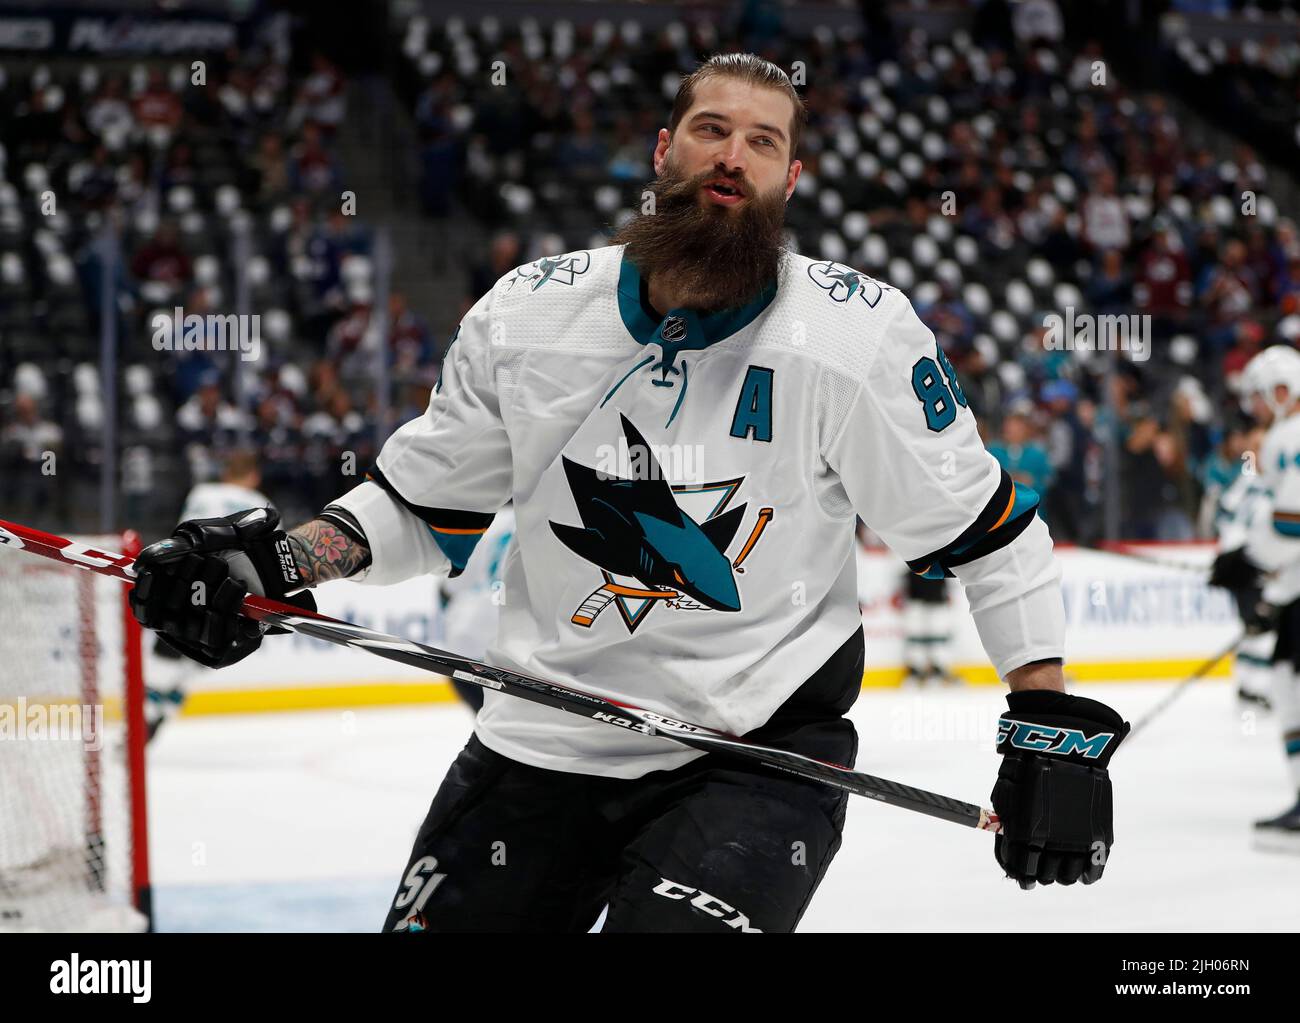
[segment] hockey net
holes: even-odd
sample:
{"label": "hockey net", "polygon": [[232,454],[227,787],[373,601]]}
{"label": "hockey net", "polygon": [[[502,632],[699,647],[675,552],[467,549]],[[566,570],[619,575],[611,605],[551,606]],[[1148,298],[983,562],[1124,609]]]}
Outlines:
{"label": "hockey net", "polygon": [[[141,633],[125,605],[128,588],[115,580],[55,564],[0,546],[0,931],[111,931],[147,929],[150,914],[144,775],[144,738]],[[104,551],[134,554],[139,548],[133,534],[75,538]]]}

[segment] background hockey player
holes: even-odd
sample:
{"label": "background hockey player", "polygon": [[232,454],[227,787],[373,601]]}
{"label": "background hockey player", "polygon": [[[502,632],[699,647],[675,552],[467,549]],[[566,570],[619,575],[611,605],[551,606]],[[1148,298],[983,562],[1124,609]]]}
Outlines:
{"label": "background hockey player", "polygon": [[[220,480],[196,484],[187,495],[180,516],[180,522],[225,516],[250,508],[271,506],[271,502],[258,489],[261,485],[261,474],[256,454],[247,450],[237,449],[228,453],[223,460]],[[145,711],[148,741],[152,741],[166,720],[179,714],[183,708],[188,686],[196,674],[205,670],[172,646],[165,636],[159,636],[155,644],[147,680]]]}
{"label": "background hockey player", "polygon": [[904,581],[904,598],[902,616],[904,666],[906,670],[904,685],[953,684],[958,681],[951,671],[952,623],[953,615],[945,578],[934,579],[910,571]]}
{"label": "background hockey player", "polygon": [[1262,589],[1263,604],[1280,609],[1276,614],[1277,641],[1274,652],[1274,700],[1295,803],[1278,816],[1258,821],[1254,827],[1256,842],[1260,847],[1300,851],[1300,413],[1300,352],[1281,346],[1260,352],[1246,370],[1250,385],[1262,394],[1273,419],[1258,460],[1268,505],[1264,513],[1253,515],[1245,548],[1227,569],[1216,563],[1216,574],[1230,583],[1240,583],[1254,574],[1267,573]]}
{"label": "background hockey player", "polygon": [[1270,514],[1268,495],[1258,463],[1265,431],[1275,416],[1266,397],[1278,379],[1279,365],[1300,362],[1300,353],[1279,347],[1270,349],[1253,359],[1241,376],[1240,402],[1253,424],[1241,431],[1241,450],[1232,452],[1234,475],[1215,497],[1213,523],[1221,549],[1213,565],[1210,584],[1227,588],[1233,595],[1243,627],[1243,637],[1234,657],[1234,673],[1241,701],[1269,709],[1273,687],[1272,657],[1276,641],[1274,627],[1275,609],[1263,602],[1263,576],[1245,557],[1245,546],[1256,518]]}
{"label": "background hockey player", "polygon": [[[504,276],[463,318],[426,412],[391,435],[368,480],[286,535],[265,511],[188,523],[142,555],[132,604],[143,624],[164,630],[205,664],[224,665],[250,653],[262,634],[233,614],[247,587],[276,598],[344,576],[379,586],[423,573],[459,573],[498,509],[513,497],[518,529],[492,662],[830,761],[852,764],[858,739],[845,714],[860,690],[864,650],[855,586],[854,525],[858,516],[920,574],[959,577],[989,659],[1011,688],[997,746],[1002,759],[992,800],[1005,828],[993,845],[999,867],[1025,887],[1100,879],[1113,838],[1108,762],[1128,727],[1110,707],[1062,692],[1063,606],[1051,541],[1031,491],[1015,485],[984,448],[952,367],[903,294],[842,264],[799,256],[784,248],[783,211],[803,168],[795,156],[806,112],[784,71],[750,54],[718,55],[684,79],[656,146],[643,214],[624,225],[609,247],[541,258]],[[473,733],[433,800],[384,925],[387,930],[586,930],[606,907],[605,930],[791,931],[839,848],[847,797],[834,789],[488,692]],[[197,577],[209,582],[205,607],[177,599]]]}
{"label": "background hockey player", "polygon": [[[514,535],[514,510],[508,506],[498,512],[469,559],[463,572],[455,578],[444,579],[440,588],[442,607],[442,645],[464,657],[482,661],[497,635],[501,606],[504,596],[504,569]],[[483,704],[483,689],[479,686],[452,678],[452,685],[461,699],[477,712]]]}

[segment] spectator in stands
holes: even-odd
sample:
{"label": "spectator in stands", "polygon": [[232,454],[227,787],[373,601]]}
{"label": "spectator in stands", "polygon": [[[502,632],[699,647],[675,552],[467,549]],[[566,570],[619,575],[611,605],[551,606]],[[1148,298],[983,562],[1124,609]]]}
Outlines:
{"label": "spectator in stands", "polygon": [[1234,238],[1223,243],[1219,265],[1209,268],[1200,292],[1200,304],[1208,314],[1207,340],[1219,350],[1232,343],[1238,319],[1252,310],[1261,297],[1259,283],[1254,273],[1246,263],[1246,245]]}
{"label": "spectator in stands", "polygon": [[595,130],[595,122],[589,110],[581,109],[574,113],[572,131],[565,136],[555,153],[556,167],[577,181],[592,183],[602,180],[610,161],[609,149],[603,139]]}
{"label": "spectator in stands", "polygon": [[1221,371],[1225,380],[1236,382],[1247,363],[1262,349],[1266,334],[1262,326],[1253,320],[1243,319],[1232,325],[1231,332],[1234,341],[1233,346],[1223,358]]}
{"label": "spectator in stands", "polygon": [[37,402],[31,394],[19,393],[13,403],[12,420],[0,430],[0,464],[4,477],[4,492],[26,513],[41,513],[51,508],[56,488],[52,485],[63,449],[63,432],[57,424],[41,415]]}
{"label": "spectator in stands", "polygon": [[138,204],[152,194],[153,187],[149,177],[147,164],[142,154],[134,152],[125,162],[118,165],[115,172],[116,196],[118,202],[124,211],[133,212]]}
{"label": "spectator in stands", "polygon": [[988,445],[988,449],[1011,477],[1016,481],[1030,487],[1045,499],[1052,484],[1053,473],[1046,449],[1035,437],[1033,418],[1034,410],[1032,402],[1022,399],[1010,405],[1003,421],[1001,440]]}
{"label": "spectator in stands", "polygon": [[976,331],[975,319],[968,307],[951,284],[946,281],[940,285],[939,300],[919,311],[921,320],[934,332],[939,343],[949,356],[966,351],[973,342]]}
{"label": "spectator in stands", "polygon": [[1171,496],[1166,489],[1166,479],[1159,450],[1168,455],[1168,448],[1160,446],[1160,425],[1153,410],[1144,402],[1136,402],[1131,406],[1121,453],[1119,478],[1122,510],[1121,536],[1139,540],[1154,540],[1159,538],[1159,525],[1162,507],[1169,503]]}
{"label": "spectator in stands", "polygon": [[72,193],[85,209],[103,209],[114,199],[118,190],[116,168],[110,159],[107,149],[102,145],[95,145],[89,161],[83,161],[73,166],[68,175],[68,183]]}
{"label": "spectator in stands", "polygon": [[652,172],[650,157],[644,141],[646,136],[637,132],[633,124],[627,121],[622,121],[616,126],[613,149],[608,168],[610,177],[615,181],[628,182],[643,182],[650,179]]}
{"label": "spectator in stands", "polygon": [[1093,189],[1083,202],[1083,238],[1095,250],[1117,249],[1122,251],[1128,248],[1130,241],[1129,217],[1122,198],[1117,194],[1115,173],[1107,167],[1097,175]]}
{"label": "spectator in stands", "polygon": [[1023,48],[1028,49],[1041,44],[1052,45],[1060,43],[1064,35],[1064,20],[1055,0],[1021,0],[1012,10],[1012,26],[1018,44]]}
{"label": "spectator in stands", "polygon": [[1277,300],[1276,279],[1270,246],[1271,238],[1262,226],[1256,223],[1250,225],[1245,231],[1243,266],[1256,283],[1255,304],[1274,306]]}
{"label": "spectator in stands", "polygon": [[290,185],[294,191],[317,195],[335,192],[339,185],[339,173],[333,156],[326,148],[322,140],[320,128],[313,122],[308,122],[302,129],[300,141],[293,148],[290,159]]}
{"label": "spectator in stands", "polygon": [[1221,240],[1219,232],[1212,224],[1202,224],[1196,235],[1195,241],[1189,254],[1189,260],[1195,296],[1198,298],[1203,293],[1206,280],[1219,264]]}
{"label": "spectator in stands", "polygon": [[1132,282],[1124,266],[1123,253],[1118,249],[1107,249],[1101,253],[1098,266],[1088,283],[1086,296],[1094,312],[1101,315],[1114,314],[1127,315],[1133,311],[1133,291]]}
{"label": "spectator in stands", "polygon": [[161,188],[164,193],[179,185],[194,186],[198,179],[198,171],[194,161],[193,151],[187,143],[180,141],[175,144],[168,153],[166,167],[162,173]]}
{"label": "spectator in stands", "polygon": [[1097,518],[1097,496],[1089,488],[1089,469],[1100,456],[1100,447],[1090,425],[1091,402],[1080,401],[1078,388],[1068,380],[1057,380],[1046,385],[1040,394],[1047,412],[1046,444],[1053,480],[1052,492],[1044,501],[1044,514],[1057,538],[1067,542],[1091,543],[1099,533]]}
{"label": "spectator in stands", "polygon": [[285,155],[282,137],[276,132],[270,130],[261,137],[254,163],[257,179],[256,191],[259,198],[265,202],[275,200],[289,192],[288,162]]}
{"label": "spectator in stands", "polygon": [[147,244],[137,251],[131,262],[131,271],[137,279],[143,282],[157,282],[177,287],[184,285],[192,276],[192,262],[179,242],[175,225],[169,221],[162,221]]}
{"label": "spectator in stands", "polygon": [[179,98],[167,85],[161,70],[154,68],[149,73],[146,85],[135,97],[131,104],[132,115],[136,124],[163,145],[171,139],[180,125],[183,111]]}
{"label": "spectator in stands", "polygon": [[134,128],[134,119],[131,108],[123,95],[123,86],[120,78],[115,75],[105,78],[96,97],[85,112],[85,121],[91,132],[98,136],[111,151],[123,148]]}
{"label": "spectator in stands", "polygon": [[334,133],[342,123],[346,115],[346,91],[344,79],[335,66],[324,54],[317,52],[311,57],[311,71],[302,84],[295,98],[294,107],[290,115],[290,125],[309,124],[329,134]]}
{"label": "spectator in stands", "polygon": [[1280,312],[1287,317],[1300,311],[1300,251],[1290,258],[1289,262],[1280,270],[1276,278],[1277,305]]}
{"label": "spectator in stands", "polygon": [[257,114],[253,101],[253,94],[255,87],[255,79],[245,67],[235,63],[229,70],[223,82],[218,86],[217,96],[227,124],[243,137],[246,131],[255,121]]}
{"label": "spectator in stands", "polygon": [[197,391],[177,412],[176,421],[182,446],[188,461],[193,482],[216,480],[219,473],[220,452],[234,448],[248,425],[244,416],[222,396],[219,379],[215,374],[210,374]]}
{"label": "spectator in stands", "polygon": [[1289,218],[1280,218],[1274,228],[1272,236],[1269,242],[1269,257],[1270,273],[1274,280],[1274,292],[1280,299],[1285,290],[1284,285],[1291,272],[1290,267],[1296,260],[1300,260],[1300,241],[1294,221]]}
{"label": "spectator in stands", "polygon": [[[1046,344],[1047,326],[1042,321],[1022,337],[1020,349],[1014,359],[1023,371],[1026,382],[1035,390],[1050,381],[1066,377],[1070,374],[1072,361],[1075,357],[1074,353],[1064,349],[1047,349]],[[1045,320],[1045,315],[1040,320]]]}
{"label": "spectator in stands", "polygon": [[[389,294],[388,307],[388,327],[392,362],[394,374],[404,379],[426,376],[436,356],[430,332],[423,319],[410,308],[404,294],[399,291],[394,291]],[[433,379],[427,380],[431,386]]]}
{"label": "spectator in stands", "polygon": [[968,208],[966,215],[962,219],[962,228],[980,241],[982,251],[988,259],[1001,260],[1015,244],[1016,234],[1014,221],[1004,208],[1001,190],[996,187],[988,187],[981,192],[978,203]]}
{"label": "spectator in stands", "polygon": [[1198,519],[1198,535],[1206,537],[1218,536],[1222,514],[1219,501],[1223,494],[1244,471],[1258,472],[1257,456],[1266,430],[1243,416],[1234,416],[1230,418],[1219,444],[1199,466],[1198,477],[1203,494]]}
{"label": "spectator in stands", "polygon": [[1075,264],[1082,257],[1082,249],[1078,240],[1069,228],[1069,209],[1058,203],[1051,207],[1050,220],[1039,250],[1043,257],[1047,259],[1057,273],[1073,277]]}
{"label": "spectator in stands", "polygon": [[330,500],[329,493],[337,491],[339,475],[344,467],[344,455],[351,455],[350,462],[358,476],[374,459],[373,426],[355,409],[347,391],[340,386],[332,392],[322,406],[303,419],[304,458],[314,495],[313,506],[322,507]]}
{"label": "spectator in stands", "polygon": [[958,353],[957,365],[959,377],[971,409],[983,423],[995,428],[1000,426],[1004,402],[1004,388],[995,364],[998,356],[996,343],[985,337],[975,341],[964,353]]}
{"label": "spectator in stands", "polygon": [[368,295],[362,295],[352,302],[348,311],[331,325],[326,338],[326,355],[340,370],[342,376],[357,379],[373,375],[375,353],[373,349],[367,350],[363,343],[370,325],[371,315],[371,305]]}
{"label": "spectator in stands", "polygon": [[1140,254],[1134,293],[1137,309],[1153,317],[1153,333],[1160,336],[1170,332],[1185,320],[1191,303],[1192,285],[1188,262],[1166,220],[1157,220],[1150,242]]}
{"label": "spectator in stands", "polygon": [[464,155],[461,141],[456,134],[450,109],[445,105],[436,107],[426,113],[421,121],[421,142],[419,156],[421,198],[425,213],[432,217],[445,217],[451,212],[453,192],[459,180]]}
{"label": "spectator in stands", "polygon": [[462,300],[460,314],[462,318],[480,295],[486,294],[500,278],[522,263],[522,241],[519,235],[510,229],[496,234],[492,239],[487,260],[472,267],[469,278],[469,292]]}
{"label": "spectator in stands", "polygon": [[1161,461],[1172,489],[1170,506],[1166,509],[1161,525],[1161,540],[1184,540],[1193,538],[1199,507],[1200,496],[1196,476],[1197,467],[1210,455],[1211,441],[1207,424],[1211,414],[1210,404],[1198,380],[1191,376],[1183,376],[1171,397],[1167,424],[1161,439],[1168,449]]}

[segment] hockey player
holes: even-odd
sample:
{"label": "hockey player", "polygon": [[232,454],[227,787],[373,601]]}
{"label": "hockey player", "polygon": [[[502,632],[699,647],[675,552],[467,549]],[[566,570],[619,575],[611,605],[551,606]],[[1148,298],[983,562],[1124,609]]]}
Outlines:
{"label": "hockey player", "polygon": [[1215,503],[1214,526],[1218,536],[1220,551],[1211,570],[1210,584],[1228,589],[1234,598],[1243,627],[1243,637],[1236,654],[1234,668],[1240,700],[1269,710],[1273,679],[1272,656],[1277,641],[1272,622],[1276,610],[1262,600],[1263,579],[1256,566],[1249,563],[1244,550],[1255,519],[1270,512],[1267,491],[1258,467],[1261,431],[1273,422],[1274,414],[1267,396],[1279,378],[1284,379],[1288,366],[1300,362],[1300,353],[1277,345],[1253,359],[1242,374],[1240,388],[1240,405],[1258,426],[1247,435],[1256,439],[1245,452],[1252,462],[1244,464],[1237,476],[1222,490]]}
{"label": "hockey player", "polygon": [[[984,448],[953,369],[902,293],[842,264],[793,254],[784,245],[783,211],[803,168],[795,156],[806,113],[785,72],[752,54],[716,55],[683,81],[652,155],[656,176],[643,207],[606,248],[548,256],[505,275],[463,318],[425,412],[388,439],[368,480],[286,535],[264,511],[188,523],[142,555],[132,605],[143,624],[169,632],[207,664],[226,664],[247,654],[262,638],[233,613],[247,586],[273,598],[344,576],[379,586],[421,573],[458,573],[497,510],[514,498],[518,547],[506,566],[501,625],[490,662],[830,761],[852,764],[858,739],[845,715],[861,688],[864,651],[854,574],[855,512],[919,573],[960,579],[987,654],[1011,690],[997,748],[1003,759],[991,799],[1005,829],[993,842],[998,864],[1024,887],[1099,879],[1113,838],[1108,761],[1129,727],[1109,706],[1062,692],[1063,605],[1051,541],[1031,491],[1014,485]],[[389,930],[586,930],[607,905],[604,930],[792,931],[839,847],[847,796],[835,789],[487,691],[469,742],[451,767],[421,827],[384,927]],[[201,609],[172,596],[206,573],[213,598]]]}
{"label": "hockey player", "polygon": [[[198,483],[189,491],[182,506],[180,521],[220,517],[251,508],[270,506],[269,500],[257,489],[261,484],[261,475],[256,454],[246,450],[233,450],[224,456],[220,481]],[[179,714],[183,708],[189,683],[201,669],[160,635],[155,643],[145,704],[147,743],[152,741],[166,720]]]}
{"label": "hockey player", "polygon": [[[1300,354],[1287,346],[1276,346],[1259,353],[1247,368],[1247,380],[1261,395],[1273,418],[1259,457],[1260,476],[1268,502],[1266,512],[1252,517],[1250,532],[1240,557],[1226,575],[1237,584],[1253,575],[1269,574],[1262,587],[1262,604],[1280,609],[1276,615],[1277,640],[1273,654],[1274,698],[1295,804],[1276,817],[1254,823],[1256,846],[1300,851]],[[1221,577],[1226,574],[1216,565]]]}
{"label": "hockey player", "polygon": [[959,681],[951,672],[952,613],[945,578],[933,579],[910,571],[904,581],[903,626],[903,649],[906,674],[903,685],[910,687],[934,682],[951,686]]}
{"label": "hockey player", "polygon": [[[443,580],[440,589],[442,604],[443,646],[464,657],[482,661],[497,635],[500,610],[504,593],[504,569],[514,535],[514,510],[509,504],[497,514],[470,557],[463,572],[455,578]],[[452,685],[461,699],[477,712],[483,704],[483,687],[452,678]]]}

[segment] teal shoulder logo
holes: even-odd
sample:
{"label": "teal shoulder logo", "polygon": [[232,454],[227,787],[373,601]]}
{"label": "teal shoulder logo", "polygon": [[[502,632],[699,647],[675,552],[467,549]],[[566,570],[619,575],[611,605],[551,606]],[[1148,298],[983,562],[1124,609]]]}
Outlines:
{"label": "teal shoulder logo", "polygon": [[590,269],[590,254],[584,250],[560,255],[544,257],[529,264],[519,267],[507,283],[506,292],[512,291],[516,285],[524,285],[530,293],[538,290],[544,285],[551,282],[573,286],[577,277]]}
{"label": "teal shoulder logo", "polygon": [[856,298],[874,309],[885,292],[894,289],[846,265],[832,261],[824,261],[809,266],[808,275],[819,287],[828,292],[830,298],[835,302],[844,303]]}

